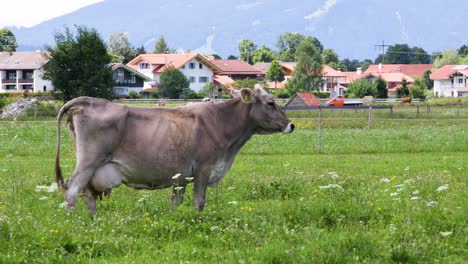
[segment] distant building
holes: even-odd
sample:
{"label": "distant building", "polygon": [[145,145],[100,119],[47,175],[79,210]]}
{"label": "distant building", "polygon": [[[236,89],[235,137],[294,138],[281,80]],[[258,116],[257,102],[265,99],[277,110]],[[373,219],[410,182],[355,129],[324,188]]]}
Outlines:
{"label": "distant building", "polygon": [[54,90],[51,81],[43,79],[43,73],[44,75],[43,67],[48,61],[43,55],[42,51],[35,51],[31,52],[0,52],[0,92],[48,92]]}
{"label": "distant building", "polygon": [[205,57],[199,54],[191,53],[186,54],[141,54],[126,64],[127,66],[150,78],[150,82],[144,81],[144,89],[157,87],[160,81],[161,74],[166,69],[171,66],[181,71],[190,81],[190,89],[196,92],[200,91],[207,83],[213,82],[214,74],[221,72],[221,70],[213,64]]}
{"label": "distant building", "polygon": [[144,87],[144,82],[149,82],[153,80],[146,76],[123,64],[118,63],[111,64],[113,75],[113,79],[116,85],[113,87],[114,97],[125,97],[129,95],[130,91],[134,91],[138,93],[141,93]]}
{"label": "distant building", "polygon": [[288,109],[303,107],[316,107],[320,106],[320,103],[318,99],[311,93],[296,93],[293,97],[292,96],[286,104],[285,103],[285,108]]}
{"label": "distant building", "polygon": [[445,65],[434,72],[429,76],[434,82],[433,92],[435,97],[468,97],[468,65]]}

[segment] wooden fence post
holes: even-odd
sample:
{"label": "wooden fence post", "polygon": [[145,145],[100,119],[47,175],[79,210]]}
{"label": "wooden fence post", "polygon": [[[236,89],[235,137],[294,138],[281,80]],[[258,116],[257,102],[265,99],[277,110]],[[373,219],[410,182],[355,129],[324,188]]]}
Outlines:
{"label": "wooden fence post", "polygon": [[318,123],[318,153],[321,153],[321,132],[322,114],[322,110],[321,106],[319,106]]}
{"label": "wooden fence post", "polygon": [[417,106],[417,116],[419,116],[420,111],[420,107],[418,104]]}
{"label": "wooden fence post", "polygon": [[369,128],[372,128],[372,106],[369,106],[368,111],[368,124]]}

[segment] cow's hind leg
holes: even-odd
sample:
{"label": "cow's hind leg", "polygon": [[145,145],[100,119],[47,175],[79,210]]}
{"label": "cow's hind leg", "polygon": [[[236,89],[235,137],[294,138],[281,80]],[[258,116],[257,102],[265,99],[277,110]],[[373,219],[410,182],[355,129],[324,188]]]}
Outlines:
{"label": "cow's hind leg", "polygon": [[176,209],[183,201],[186,188],[186,185],[182,185],[180,186],[174,186],[171,198],[171,205],[172,209]]}
{"label": "cow's hind leg", "polygon": [[80,193],[85,192],[85,188],[96,170],[92,167],[85,168],[81,170],[79,166],[74,172],[67,185],[67,189],[65,192],[65,199],[67,206],[67,211],[72,211],[74,208],[78,197]]}
{"label": "cow's hind leg", "polygon": [[96,213],[96,203],[97,193],[93,190],[92,190],[90,186],[87,186],[85,189],[84,193],[82,195],[83,200],[89,213],[93,215],[97,214]]}

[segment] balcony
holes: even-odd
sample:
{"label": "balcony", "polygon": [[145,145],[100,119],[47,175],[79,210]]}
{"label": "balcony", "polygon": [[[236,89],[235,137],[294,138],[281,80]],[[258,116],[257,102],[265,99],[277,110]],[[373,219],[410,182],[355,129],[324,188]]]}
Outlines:
{"label": "balcony", "polygon": [[16,79],[2,79],[2,83],[5,84],[15,84],[16,83]]}
{"label": "balcony", "polygon": [[27,83],[29,84],[33,84],[34,80],[32,79],[20,79],[19,78],[18,83],[23,84]]}

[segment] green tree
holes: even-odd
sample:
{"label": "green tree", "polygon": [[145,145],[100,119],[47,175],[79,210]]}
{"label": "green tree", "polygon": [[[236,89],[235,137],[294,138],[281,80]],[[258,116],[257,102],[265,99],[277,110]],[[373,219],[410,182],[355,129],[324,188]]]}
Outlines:
{"label": "green tree", "polygon": [[464,57],[460,56],[458,52],[456,50],[452,49],[448,49],[448,50],[443,51],[441,55],[436,58],[434,62],[434,67],[438,69],[445,65],[453,65],[464,64],[468,64],[468,57]]}
{"label": "green tree", "polygon": [[141,47],[136,49],[135,52],[135,56],[137,56],[141,54],[146,54],[147,52],[144,47],[143,44]]}
{"label": "green tree", "polygon": [[271,62],[274,60],[275,56],[274,52],[269,48],[267,46],[263,45],[262,47],[253,51],[252,60],[253,63],[262,62]]}
{"label": "green tree", "polygon": [[89,29],[83,26],[75,26],[76,30],[76,35],[67,27],[64,34],[57,32],[54,36],[56,42],[54,47],[48,46],[45,55],[49,62],[44,65],[44,77],[51,81],[63,101],[67,101],[79,96],[88,96],[106,98],[110,99],[113,94],[113,87],[112,71],[109,65],[111,59],[106,49],[104,42],[95,29]]}
{"label": "green tree", "polygon": [[115,58],[119,61],[113,61],[116,62],[120,62],[125,64],[135,57],[137,56],[137,52],[132,46],[129,40],[128,41],[127,33],[123,32],[117,32],[119,33],[114,33],[109,36],[108,41],[107,48],[109,53]]}
{"label": "green tree", "polygon": [[321,56],[322,56],[322,60],[323,64],[329,65],[333,63],[336,64],[340,63],[338,57],[338,55],[332,50],[334,49],[326,48],[325,48],[322,53]]}
{"label": "green tree", "polygon": [[182,96],[185,90],[189,90],[190,81],[186,77],[183,73],[174,67],[170,66],[161,74],[160,79],[160,83],[158,86],[158,93],[161,97],[166,98],[178,99]]}
{"label": "green tree", "polygon": [[408,84],[407,80],[402,78],[401,87],[397,89],[397,96],[398,98],[407,97],[410,95]]}
{"label": "green tree", "polygon": [[458,50],[458,54],[461,56],[468,56],[468,45],[462,45]]}
{"label": "green tree", "polygon": [[239,89],[242,88],[254,88],[254,87],[258,82],[258,80],[253,78],[247,78],[245,79],[241,79],[235,80],[233,84],[232,83],[232,87]]}
{"label": "green tree", "polygon": [[280,63],[275,59],[270,65],[267,71],[265,76],[267,80],[276,82],[275,83],[275,89],[276,87],[276,83],[284,81],[285,77],[285,72]]}
{"label": "green tree", "polygon": [[159,40],[156,42],[155,47],[153,51],[154,54],[162,54],[175,53],[175,50],[170,48],[169,47],[166,42],[163,36],[160,36]]}
{"label": "green tree", "polygon": [[257,45],[252,41],[249,39],[243,39],[238,45],[239,50],[240,54],[240,59],[250,64],[253,64],[253,54],[256,49],[257,49]]}
{"label": "green tree", "polygon": [[307,37],[299,33],[288,33],[290,32],[280,35],[276,44],[277,48],[279,49],[279,53],[278,58],[282,61],[290,62],[297,61],[296,51],[300,44],[305,40],[312,43],[320,54],[323,50],[323,46],[319,40],[314,37],[309,36]]}
{"label": "green tree", "polygon": [[227,59],[230,60],[236,60],[239,58],[237,56],[230,54],[232,55],[229,55]]}
{"label": "green tree", "polygon": [[351,97],[356,97],[361,98],[365,96],[374,96],[376,93],[376,88],[372,83],[372,82],[366,79],[358,79],[350,84],[348,88],[348,96]]}
{"label": "green tree", "polygon": [[385,80],[384,80],[380,77],[375,81],[374,86],[375,84],[375,96],[378,98],[388,98],[387,84]]}
{"label": "green tree", "polygon": [[425,81],[421,78],[415,78],[415,80],[412,85],[410,89],[409,88],[409,93],[412,98],[424,98],[427,90],[427,87]]}
{"label": "green tree", "polygon": [[321,55],[318,51],[313,42],[309,40],[304,40],[299,46],[296,53],[297,60],[297,64],[292,74],[292,79],[287,83],[286,87],[290,92],[291,95],[301,90],[308,91],[319,90],[320,88],[322,76],[321,74],[322,70],[322,60]]}
{"label": "green tree", "polygon": [[427,64],[432,63],[432,58],[424,49],[417,47],[410,48],[407,44],[396,44],[390,46],[387,50],[383,58],[381,54],[376,58],[375,63],[396,64]]}
{"label": "green tree", "polygon": [[11,30],[4,28],[2,29],[0,29],[0,52],[3,51],[10,52],[14,52],[18,46],[17,44],[15,35],[13,34]]}
{"label": "green tree", "polygon": [[432,90],[434,85],[434,81],[431,79],[430,78],[430,74],[432,73],[431,70],[426,70],[428,71],[424,72],[423,79],[428,90]]}

